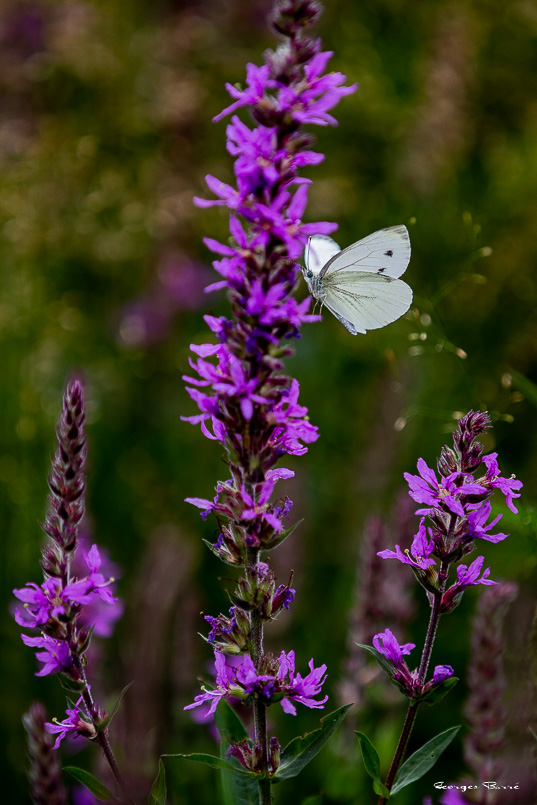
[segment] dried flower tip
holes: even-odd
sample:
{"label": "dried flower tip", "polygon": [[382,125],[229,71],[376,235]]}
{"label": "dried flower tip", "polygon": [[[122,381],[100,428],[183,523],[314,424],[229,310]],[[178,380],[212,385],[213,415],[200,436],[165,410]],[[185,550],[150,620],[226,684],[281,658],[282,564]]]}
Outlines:
{"label": "dried flower tip", "polygon": [[301,29],[313,26],[316,22],[322,12],[322,6],[315,0],[279,0],[275,4],[271,20],[273,27],[278,33],[291,38],[297,37]]}
{"label": "dried flower tip", "polygon": [[56,754],[53,750],[53,740],[45,728],[46,713],[44,707],[38,702],[34,702],[22,718],[27,735],[27,744],[30,766],[27,773],[30,786],[29,793],[35,805],[66,805],[66,793],[62,782],[60,769]]}

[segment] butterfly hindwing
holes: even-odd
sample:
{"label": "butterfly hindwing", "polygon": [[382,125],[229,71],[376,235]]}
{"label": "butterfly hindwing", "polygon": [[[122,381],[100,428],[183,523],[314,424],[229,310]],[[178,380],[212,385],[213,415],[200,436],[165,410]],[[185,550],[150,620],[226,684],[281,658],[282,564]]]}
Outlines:
{"label": "butterfly hindwing", "polygon": [[356,332],[364,333],[368,330],[380,328],[396,320],[408,310],[412,301],[412,290],[403,280],[394,280],[364,273],[359,276],[355,271],[353,285],[331,282],[323,304],[341,321],[352,332],[345,322],[350,322]]}

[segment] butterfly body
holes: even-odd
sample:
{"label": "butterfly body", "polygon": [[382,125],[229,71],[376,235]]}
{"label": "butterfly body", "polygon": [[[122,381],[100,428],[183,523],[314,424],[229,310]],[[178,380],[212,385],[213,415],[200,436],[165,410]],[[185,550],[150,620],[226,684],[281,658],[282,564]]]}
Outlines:
{"label": "butterfly body", "polygon": [[410,258],[410,241],[406,227],[400,225],[380,230],[342,250],[335,241],[325,236],[316,236],[311,238],[306,251],[303,274],[311,294],[332,312],[353,335],[382,327],[398,318],[409,309],[412,299],[412,289],[399,278],[407,268]]}

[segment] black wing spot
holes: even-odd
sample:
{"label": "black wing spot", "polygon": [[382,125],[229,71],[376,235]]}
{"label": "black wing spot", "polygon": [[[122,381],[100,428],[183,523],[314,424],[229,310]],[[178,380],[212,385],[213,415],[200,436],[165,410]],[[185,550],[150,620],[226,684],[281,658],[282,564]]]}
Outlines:
{"label": "black wing spot", "polygon": [[386,272],[386,267],[381,267],[378,271],[379,274],[384,272],[385,270]]}
{"label": "black wing spot", "polygon": [[391,250],[389,250],[384,253],[385,257],[386,256],[392,257],[393,255],[393,251]]}

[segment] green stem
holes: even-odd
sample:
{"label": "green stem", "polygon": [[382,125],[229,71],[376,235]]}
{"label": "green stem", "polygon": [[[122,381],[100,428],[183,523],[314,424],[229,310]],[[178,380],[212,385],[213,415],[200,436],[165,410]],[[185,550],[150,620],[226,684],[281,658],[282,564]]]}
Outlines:
{"label": "green stem", "polygon": [[[272,799],[271,786],[268,774],[269,769],[266,706],[260,699],[256,698],[253,705],[254,717],[255,744],[261,747],[260,767],[263,777],[258,780],[259,805],[271,805]],[[250,615],[250,633],[252,648],[251,653],[253,662],[257,672],[264,655],[263,624],[258,612],[255,608]],[[259,549],[248,549],[248,567],[253,569],[259,560]]]}
{"label": "green stem", "polygon": [[[435,592],[425,641],[418,674],[418,682],[420,686],[424,684],[441,613],[441,604],[446,585],[449,569],[449,562],[442,561],[439,573],[439,581],[438,588]],[[417,714],[418,704],[410,704],[405,719],[398,743],[385,783],[390,792],[396,776],[404,757],[408,742]],[[381,794],[377,805],[382,805],[386,802],[386,798]]]}
{"label": "green stem", "polygon": [[[398,743],[386,780],[385,784],[390,792],[398,770],[402,762],[410,736],[416,717],[419,704],[411,704],[408,709]],[[382,805],[386,801],[385,797],[381,795],[377,805]]]}
{"label": "green stem", "polygon": [[[108,728],[103,731],[97,730],[96,741],[99,745],[108,763],[115,781],[120,797],[120,801],[133,805],[133,801],[128,792],[127,787],[112,750],[108,735]],[[78,657],[76,664],[82,679],[86,686],[82,694],[83,700],[88,714],[95,726],[97,726],[99,719],[99,710],[93,698],[82,663],[81,663]]]}

